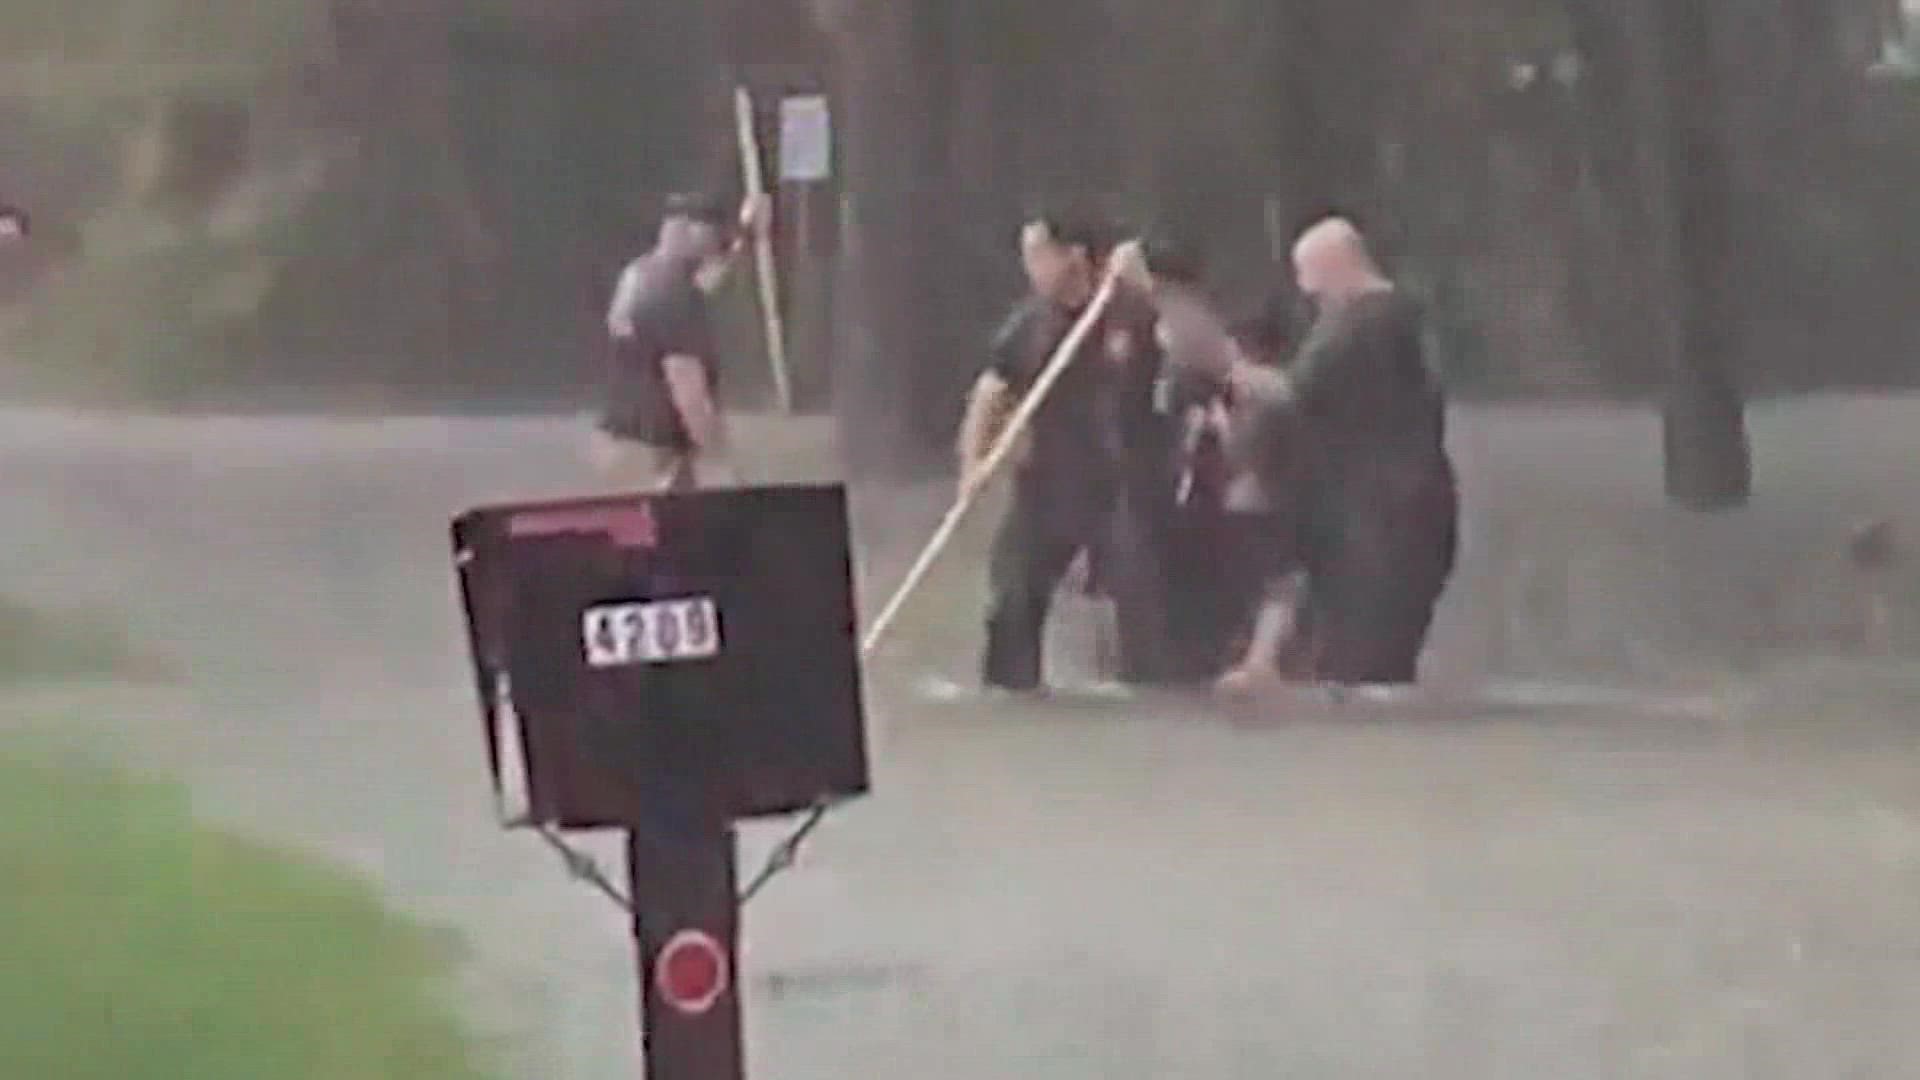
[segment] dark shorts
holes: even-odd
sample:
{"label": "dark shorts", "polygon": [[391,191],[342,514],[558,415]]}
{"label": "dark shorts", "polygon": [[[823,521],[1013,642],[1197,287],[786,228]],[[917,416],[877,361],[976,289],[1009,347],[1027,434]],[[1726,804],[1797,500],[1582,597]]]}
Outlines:
{"label": "dark shorts", "polygon": [[1221,557],[1235,593],[1254,604],[1271,583],[1296,569],[1300,565],[1291,520],[1282,514],[1265,512],[1228,511],[1222,515],[1220,527],[1222,548]]}
{"label": "dark shorts", "polygon": [[1424,482],[1355,499],[1326,517],[1334,527],[1321,529],[1308,553],[1310,611],[1318,677],[1331,682],[1398,684],[1413,682],[1439,600],[1453,572],[1457,556],[1459,500],[1450,470],[1437,470]]}

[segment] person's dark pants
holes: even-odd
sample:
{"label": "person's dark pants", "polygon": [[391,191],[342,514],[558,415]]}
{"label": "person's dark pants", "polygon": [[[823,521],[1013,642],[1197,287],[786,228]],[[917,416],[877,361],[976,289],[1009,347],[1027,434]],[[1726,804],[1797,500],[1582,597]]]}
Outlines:
{"label": "person's dark pants", "polygon": [[1232,639],[1240,624],[1244,597],[1237,594],[1241,580],[1233,561],[1222,553],[1231,546],[1226,515],[1217,505],[1191,503],[1180,508],[1170,528],[1165,573],[1166,590],[1166,622],[1172,662],[1181,681],[1195,682],[1209,680],[1218,674],[1232,649]]}
{"label": "person's dark pants", "polygon": [[1225,580],[1224,601],[1219,610],[1219,630],[1227,646],[1220,667],[1236,664],[1243,656],[1262,608],[1272,599],[1276,585],[1299,568],[1299,538],[1293,515],[1284,511],[1235,511],[1223,513],[1220,528],[1220,543],[1216,556],[1222,567]]}
{"label": "person's dark pants", "polygon": [[1049,500],[1040,491],[1016,489],[1013,502],[994,539],[989,566],[990,598],[981,676],[986,686],[1017,691],[1037,690],[1042,682],[1045,626],[1055,592],[1077,555],[1087,551],[1095,561],[1105,593],[1114,600],[1118,625],[1121,681],[1136,684],[1161,682],[1166,672],[1163,597],[1154,550],[1152,522],[1121,495],[1102,507],[1072,508],[1072,498]]}
{"label": "person's dark pants", "polygon": [[1175,557],[1168,575],[1168,626],[1180,678],[1185,681],[1211,681],[1242,657],[1258,612],[1274,584],[1296,566],[1297,546],[1289,517],[1281,513],[1230,511],[1218,505],[1186,507],[1180,518],[1172,551]]}
{"label": "person's dark pants", "polygon": [[1361,499],[1348,492],[1346,504],[1322,519],[1334,523],[1308,545],[1306,564],[1309,583],[1304,630],[1311,639],[1313,675],[1321,681],[1347,685],[1402,685],[1417,682],[1418,664],[1441,596],[1454,570],[1458,544],[1458,497],[1450,470],[1442,470],[1408,491],[1376,491]]}

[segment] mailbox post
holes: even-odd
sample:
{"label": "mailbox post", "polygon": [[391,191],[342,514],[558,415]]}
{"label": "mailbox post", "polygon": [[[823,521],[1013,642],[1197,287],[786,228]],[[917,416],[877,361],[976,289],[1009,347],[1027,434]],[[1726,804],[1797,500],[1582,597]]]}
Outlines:
{"label": "mailbox post", "polygon": [[737,1080],[745,1076],[737,973],[738,913],[734,844],[731,825],[716,822],[690,832],[637,828],[628,831],[627,860],[634,909],[633,930],[639,962],[642,1043],[647,1075],[652,1080]]}
{"label": "mailbox post", "polygon": [[648,1080],[740,1080],[744,1077],[738,956],[739,907],[733,824],[741,819],[797,813],[867,793],[869,782],[845,492],[837,485],[574,499],[487,507],[464,513],[453,524],[453,547],[492,779],[503,825],[544,832],[619,828],[627,833],[627,871],[639,976],[643,1056]]}

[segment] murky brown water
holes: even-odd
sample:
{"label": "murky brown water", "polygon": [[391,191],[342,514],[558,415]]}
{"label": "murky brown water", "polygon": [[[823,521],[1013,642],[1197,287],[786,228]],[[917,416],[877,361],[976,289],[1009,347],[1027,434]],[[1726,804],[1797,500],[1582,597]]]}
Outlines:
{"label": "murky brown water", "polygon": [[[1363,721],[1300,713],[1248,728],[1186,699],[1008,713],[968,704],[928,705],[903,692],[925,675],[965,670],[974,611],[965,552],[876,679],[875,714],[885,728],[876,796],[830,821],[802,864],[749,910],[748,1009],[756,1077],[1462,1077],[1900,1077],[1920,1058],[1920,779],[1911,679],[1898,664],[1799,661],[1739,679],[1711,661],[1749,639],[1799,652],[1789,578],[1824,549],[1839,520],[1917,498],[1901,479],[1920,448],[1908,402],[1811,402],[1757,416],[1763,497],[1747,516],[1701,522],[1661,510],[1650,420],[1607,413],[1474,413],[1458,433],[1473,513],[1469,559],[1441,629],[1442,707]],[[183,686],[89,696],[90,712],[126,753],[191,778],[209,814],[351,859],[411,907],[475,935],[475,1010],[516,1039],[519,1075],[594,1080],[635,1075],[628,944],[620,917],[564,878],[541,846],[494,830],[444,550],[446,519],[474,501],[566,490],[578,474],[575,428],[563,420],[127,422],[23,413],[0,416],[0,579],[13,596],[127,611],[142,639],[181,662]],[[873,585],[889,581],[942,507],[938,490],[863,498]],[[1522,562],[1546,601],[1512,599]],[[1684,659],[1684,679],[1653,679],[1662,658]],[[1536,681],[1476,684],[1490,666]]]}

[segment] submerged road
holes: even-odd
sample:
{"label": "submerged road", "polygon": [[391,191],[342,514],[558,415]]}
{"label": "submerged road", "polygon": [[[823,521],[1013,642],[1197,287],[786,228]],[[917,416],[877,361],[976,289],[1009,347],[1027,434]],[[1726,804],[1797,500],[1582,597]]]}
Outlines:
{"label": "submerged road", "polygon": [[[1911,1076],[1920,1053],[1920,775],[1912,683],[1885,667],[1817,667],[1679,693],[1603,695],[1568,686],[1484,686],[1424,715],[1235,726],[1193,701],[1008,713],[913,698],[919,669],[879,672],[873,709],[884,730],[875,797],[829,820],[801,863],[748,910],[746,978],[752,1076],[768,1080],[1244,1078],[1818,1078]],[[609,1080],[637,1075],[630,951],[623,920],[529,837],[495,829],[446,557],[446,520],[475,501],[565,492],[577,484],[576,430],[564,419],[154,420],[21,412],[0,414],[0,590],[19,599],[124,613],[141,642],[179,665],[178,686],[93,693],[79,703],[120,754],[191,781],[209,817],[330,854],[371,874],[406,908],[472,936],[465,989],[478,1022],[508,1039],[513,1075],[544,1080]],[[1629,490],[1648,452],[1642,420],[1529,416],[1469,430],[1469,492],[1491,459],[1588,476],[1594,492]],[[876,581],[894,573],[941,508],[937,491],[863,497]],[[1818,483],[1819,470],[1764,457],[1819,443],[1796,421],[1761,459],[1798,483]],[[972,594],[938,599],[955,622],[975,620]],[[757,856],[773,833],[755,826],[745,846]]]}

